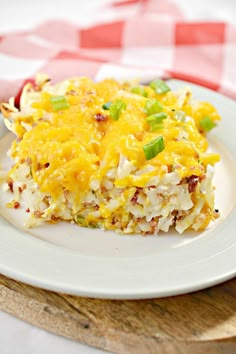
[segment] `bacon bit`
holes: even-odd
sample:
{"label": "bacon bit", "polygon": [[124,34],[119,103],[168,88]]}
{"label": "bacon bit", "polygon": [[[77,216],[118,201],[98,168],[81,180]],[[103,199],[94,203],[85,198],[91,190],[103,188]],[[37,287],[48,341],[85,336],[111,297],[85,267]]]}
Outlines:
{"label": "bacon bit", "polygon": [[105,186],[101,186],[101,190],[103,194],[104,193],[108,191],[107,190]]}
{"label": "bacon bit", "polygon": [[98,113],[94,116],[94,117],[97,122],[102,122],[107,120],[107,116],[102,115],[104,114]]}
{"label": "bacon bit", "polygon": [[183,220],[184,216],[185,215],[179,215],[176,220],[179,221]]}
{"label": "bacon bit", "polygon": [[177,210],[173,210],[171,214],[173,217],[172,224],[170,225],[175,225],[178,218],[178,211]]}
{"label": "bacon bit", "polygon": [[53,214],[51,217],[52,222],[53,221],[58,221],[56,220],[60,219]]}
{"label": "bacon bit", "polygon": [[50,163],[48,162],[44,164],[44,167],[47,168],[50,166]]}
{"label": "bacon bit", "polygon": [[20,203],[16,201],[14,203],[14,208],[17,209],[20,207]]}
{"label": "bacon bit", "polygon": [[148,190],[155,189],[157,187],[154,185],[150,185],[152,186],[148,186]]}
{"label": "bacon bit", "polygon": [[189,177],[188,184],[188,189],[189,193],[191,193],[195,192],[199,179],[199,177],[195,175],[193,175]]}
{"label": "bacon bit", "polygon": [[8,183],[9,190],[12,192],[13,192],[13,179],[12,181],[11,177],[7,183]]}
{"label": "bacon bit", "polygon": [[138,198],[138,196],[136,195],[134,195],[131,200],[131,201],[133,204],[137,204]]}
{"label": "bacon bit", "polygon": [[138,198],[139,190],[136,190],[132,198],[131,197],[131,201],[133,204],[137,204],[138,202]]}
{"label": "bacon bit", "polygon": [[34,216],[37,218],[41,218],[43,216],[44,212],[39,210],[37,210],[34,212]]}
{"label": "bacon bit", "polygon": [[28,213],[30,212],[30,209],[28,208],[24,211]]}
{"label": "bacon bit", "polygon": [[25,190],[27,186],[26,185],[25,183],[24,185],[21,186],[23,187],[19,187],[19,192],[22,193],[23,191],[24,190]]}
{"label": "bacon bit", "polygon": [[[116,216],[115,215],[112,219],[111,224],[114,225],[115,225],[119,223],[119,218]],[[118,226],[119,225],[117,225],[117,226]]]}

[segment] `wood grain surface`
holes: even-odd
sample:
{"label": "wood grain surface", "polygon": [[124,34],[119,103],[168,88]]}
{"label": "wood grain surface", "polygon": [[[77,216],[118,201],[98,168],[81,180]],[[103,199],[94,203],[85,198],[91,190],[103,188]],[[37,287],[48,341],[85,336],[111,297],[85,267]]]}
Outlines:
{"label": "wood grain surface", "polygon": [[91,299],[61,294],[29,286],[0,275],[0,309],[32,324],[57,334],[115,353],[150,354],[154,353],[167,354],[205,354],[236,354],[236,279],[229,281],[221,285],[191,294],[160,299],[124,301]]}

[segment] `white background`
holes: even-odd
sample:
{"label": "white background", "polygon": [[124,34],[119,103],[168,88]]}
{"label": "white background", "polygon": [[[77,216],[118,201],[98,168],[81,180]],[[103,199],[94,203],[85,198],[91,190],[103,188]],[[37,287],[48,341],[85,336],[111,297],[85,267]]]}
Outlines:
{"label": "white background", "polygon": [[[98,8],[100,4],[108,3],[109,0],[46,0],[35,1],[33,0],[0,0],[0,34],[9,31],[29,28],[47,19],[54,18],[62,18],[85,25],[89,23],[89,17],[85,14],[91,14],[94,8]],[[60,354],[97,354],[105,352],[56,336],[18,320],[3,312],[0,312],[0,354],[47,354],[51,353]],[[236,1],[232,0],[210,0],[206,1],[202,0],[176,0],[188,19],[215,20],[229,21],[236,24]],[[0,70],[4,69],[0,65]]]}

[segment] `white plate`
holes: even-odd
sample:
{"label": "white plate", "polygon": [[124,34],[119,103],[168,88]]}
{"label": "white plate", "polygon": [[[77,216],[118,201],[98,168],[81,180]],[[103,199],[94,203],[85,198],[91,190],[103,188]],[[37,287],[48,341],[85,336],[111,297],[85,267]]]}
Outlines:
{"label": "white plate", "polygon": [[[54,225],[45,225],[34,229],[24,230],[23,226],[24,212],[19,210],[10,210],[5,207],[6,196],[1,193],[0,204],[0,272],[6,275],[29,284],[52,290],[83,296],[120,299],[150,298],[181,294],[210,286],[231,278],[236,275],[236,192],[235,184],[236,178],[236,165],[235,161],[236,149],[236,121],[235,117],[236,107],[235,102],[210,90],[195,85],[189,84],[196,98],[212,102],[218,109],[224,120],[211,136],[211,149],[221,154],[221,162],[217,164],[215,174],[216,196],[216,207],[220,209],[221,217],[205,231],[198,233],[188,232],[183,235],[175,233],[162,234],[158,237],[120,236],[114,233],[87,229],[65,223]],[[3,169],[9,162],[4,155],[13,137],[9,134],[5,135],[2,128],[2,138],[0,144],[0,159]],[[173,89],[187,84],[178,80],[171,80],[170,84]]]}

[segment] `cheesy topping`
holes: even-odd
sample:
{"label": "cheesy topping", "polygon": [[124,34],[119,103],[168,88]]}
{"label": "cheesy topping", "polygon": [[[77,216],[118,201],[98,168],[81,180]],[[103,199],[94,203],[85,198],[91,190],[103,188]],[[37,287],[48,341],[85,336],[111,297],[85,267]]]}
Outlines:
{"label": "cheesy topping", "polygon": [[[169,91],[162,93],[157,93],[151,86],[143,86],[139,89],[135,88],[129,83],[120,83],[112,79],[106,79],[100,82],[94,82],[88,78],[83,77],[68,80],[53,86],[48,82],[40,86],[27,86],[27,90],[22,94],[20,111],[11,113],[10,119],[5,115],[6,126],[17,135],[17,140],[12,144],[11,153],[16,162],[9,174],[9,178],[21,163],[29,161],[31,176],[41,192],[49,194],[54,202],[65,193],[73,193],[73,206],[78,205],[93,186],[100,183],[107,174],[115,168],[117,172],[114,177],[114,185],[118,188],[145,188],[153,178],[162,178],[167,172],[176,172],[181,182],[195,175],[198,179],[204,178],[208,165],[214,165],[219,159],[218,154],[210,154],[206,152],[208,146],[206,135],[201,126],[201,120],[207,117],[215,124],[220,118],[216,110],[210,103],[194,101],[190,89],[186,88],[176,92]],[[150,100],[157,100],[163,114],[158,117],[163,117],[160,125],[152,127],[147,119],[148,115],[145,107]],[[157,137],[163,137],[164,149],[150,160],[146,159],[143,147]],[[64,108],[54,110],[52,98],[63,95]],[[119,101],[123,104],[116,118],[112,117],[112,112],[108,107]],[[122,157],[127,162],[128,173],[118,172]],[[102,216],[106,217],[108,207],[100,208]]]}

